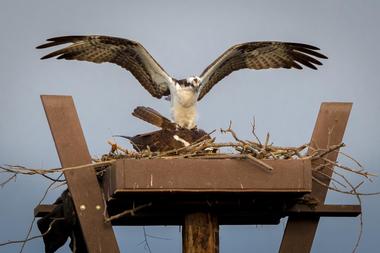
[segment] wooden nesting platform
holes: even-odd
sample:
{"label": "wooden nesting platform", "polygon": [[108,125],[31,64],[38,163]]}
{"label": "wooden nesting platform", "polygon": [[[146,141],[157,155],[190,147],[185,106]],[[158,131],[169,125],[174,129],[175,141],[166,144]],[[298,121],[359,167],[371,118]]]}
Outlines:
{"label": "wooden nesting platform", "polygon": [[[105,171],[100,185],[104,192],[107,204],[107,210],[110,216],[141,206],[150,205],[129,215],[112,222],[113,225],[182,225],[184,218],[188,213],[205,212],[211,212],[217,217],[220,225],[241,224],[278,224],[281,218],[287,216],[357,216],[360,212],[360,206],[352,205],[327,205],[309,206],[305,204],[297,204],[297,198],[312,192],[312,173],[310,160],[268,160],[264,162],[273,167],[273,171],[265,170],[261,165],[249,160],[223,159],[185,159],[153,159],[149,160],[121,159]],[[39,205],[35,211],[35,216],[42,216],[50,212],[54,205]],[[88,188],[88,185],[78,183],[78,191],[82,192],[81,188]],[[95,202],[88,196],[91,202]]]}
{"label": "wooden nesting platform", "polygon": [[110,197],[140,193],[156,193],[163,194],[182,193],[186,194],[193,193],[214,193],[218,194],[231,193],[270,193],[289,194],[294,193],[298,195],[311,192],[312,183],[311,178],[311,165],[309,160],[268,160],[264,162],[273,167],[273,171],[268,171],[260,167],[256,162],[249,160],[223,159],[163,159],[158,158],[147,160],[123,159],[116,161],[116,165],[106,172],[107,177],[104,183]]}
{"label": "wooden nesting platform", "polygon": [[[84,166],[79,169],[63,170],[70,191],[86,245],[89,253],[101,252],[116,253],[120,252],[111,225],[183,225],[183,252],[212,253],[218,252],[218,224],[277,224],[281,217],[289,216],[279,251],[281,253],[301,252],[305,253],[310,251],[319,220],[321,216],[352,217],[361,213],[361,205],[324,205],[327,189],[312,181],[312,171],[323,162],[321,158],[312,162],[308,160],[279,160],[263,161],[273,167],[272,171],[265,170],[260,164],[250,160],[225,159],[221,160],[189,159],[118,160],[112,167],[107,168],[99,183],[93,166]],[[42,96],[42,100],[63,169],[91,163],[91,159],[79,121],[72,98],[68,96]],[[341,143],[352,105],[351,103],[322,103],[310,142],[312,147],[324,148]],[[132,208],[137,211],[120,219],[114,220],[111,224],[105,222],[104,214],[115,215]],[[35,216],[40,217],[50,213],[55,205],[40,205],[35,208]],[[309,206],[298,202],[299,197],[308,194],[318,201],[315,206]],[[313,174],[318,180],[328,185],[331,178]],[[325,156],[333,162],[337,159],[338,151]],[[331,177],[333,167],[320,170]],[[198,246],[202,246],[202,250],[194,251]],[[199,236],[196,231],[203,231]]]}
{"label": "wooden nesting platform", "polygon": [[[221,159],[210,160],[206,159],[167,159],[137,160],[125,159],[118,160],[114,166],[107,170],[103,182],[103,187],[108,204],[108,211],[111,216],[124,210],[146,204],[152,204],[148,208],[144,208],[133,215],[116,221],[114,225],[181,225],[185,216],[188,212],[211,212],[218,216],[219,224],[277,224],[282,216],[286,206],[294,204],[294,198],[298,197],[311,192],[311,166],[309,160],[289,160],[267,161],[274,169],[270,171],[265,170],[253,161],[247,160]],[[272,218],[273,213],[277,214]]]}

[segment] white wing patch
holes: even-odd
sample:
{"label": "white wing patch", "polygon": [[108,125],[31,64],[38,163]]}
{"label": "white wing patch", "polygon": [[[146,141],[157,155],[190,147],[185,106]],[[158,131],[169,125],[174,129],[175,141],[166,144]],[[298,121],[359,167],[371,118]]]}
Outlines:
{"label": "white wing patch", "polygon": [[177,135],[174,135],[173,138],[178,141],[180,142],[186,147],[190,145],[190,143],[185,140],[181,138]]}
{"label": "white wing patch", "polygon": [[137,50],[139,50],[141,54],[145,56],[146,57],[142,57],[142,61],[147,65],[150,66],[147,70],[149,74],[158,85],[163,86],[167,88],[169,87],[170,83],[174,83],[172,77],[167,74],[158,64],[146,51],[143,47]]}

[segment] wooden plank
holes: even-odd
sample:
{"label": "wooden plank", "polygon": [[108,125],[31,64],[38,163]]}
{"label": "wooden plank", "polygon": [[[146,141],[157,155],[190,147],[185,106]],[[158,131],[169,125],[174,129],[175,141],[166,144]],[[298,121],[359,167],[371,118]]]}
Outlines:
{"label": "wooden plank", "polygon": [[47,118],[50,127],[57,151],[62,167],[69,167],[91,163],[91,159],[80,123],[73,100],[71,96],[42,95],[41,98]]}
{"label": "wooden plank", "polygon": [[43,217],[51,213],[57,205],[53,204],[39,204],[41,205],[37,205],[34,209],[34,217]]}
{"label": "wooden plank", "polygon": [[219,253],[219,227],[217,217],[210,213],[206,213],[198,212],[196,213],[189,214],[185,217],[182,231],[182,235],[183,253]]}
{"label": "wooden plank", "polygon": [[[322,103],[319,115],[318,116],[315,128],[312,135],[311,142],[311,148],[326,148],[329,146],[340,144],[343,140],[344,133],[347,125],[349,116],[352,108],[352,103]],[[313,182],[313,187],[312,196],[318,198],[321,203],[324,203],[328,189],[320,184]],[[326,158],[332,161],[336,161],[339,149],[338,150],[327,155]],[[327,177],[322,177],[318,174],[313,175],[326,184],[329,185],[330,181]],[[325,168],[322,172],[330,176],[332,175],[332,165],[328,168]],[[316,167],[324,162],[322,160],[313,161],[312,167]],[[313,150],[309,148],[308,153],[311,153]]]}
{"label": "wooden plank", "polygon": [[[118,253],[119,249],[113,232],[112,225],[104,222],[103,212],[105,207],[101,191],[93,168],[89,167],[87,168],[72,170],[68,170],[64,172],[67,181],[68,187],[72,195],[75,207],[86,243],[87,249],[89,253],[102,252]],[[80,124],[73,100],[71,96],[49,96],[43,95],[41,98],[53,137],[61,164],[63,168],[91,163],[91,159]]]}
{"label": "wooden plank", "polygon": [[355,217],[361,214],[361,205],[318,205],[314,207],[312,206],[304,205],[300,204],[296,204],[290,208],[285,211],[286,215],[294,217],[298,216],[299,217],[311,216],[318,217]]}
{"label": "wooden plank", "polygon": [[[361,212],[361,205],[318,205],[313,207],[306,205],[301,204],[297,204],[289,208],[284,211],[284,216],[292,216],[294,217],[299,216],[299,217],[312,215],[316,217],[354,217],[358,216]],[[49,205],[44,204],[36,206],[34,210],[34,217],[42,217],[52,212],[56,205]],[[273,210],[274,212],[278,213],[281,211]],[[160,225],[164,225],[167,223],[163,223]],[[136,215],[140,215],[137,212]]]}
{"label": "wooden plank", "polygon": [[[329,146],[338,144],[342,142],[344,133],[352,106],[352,103],[322,103],[311,139],[311,147],[318,148],[326,148]],[[286,228],[283,237],[279,252],[284,253],[296,252],[305,253],[310,252],[319,221],[319,217],[307,218],[289,216]],[[324,203],[327,192],[326,188],[314,182],[313,183],[311,195],[316,198],[322,203]],[[336,161],[339,152],[334,152],[325,157],[332,161]],[[325,177],[321,178],[314,174],[320,180],[328,185],[331,181]],[[323,170],[324,173],[328,175],[332,175],[331,167]],[[321,160],[313,162],[312,167],[318,166],[322,162]],[[312,152],[311,148],[308,152]]]}
{"label": "wooden plank", "polygon": [[[140,203],[153,203],[149,208],[140,210],[131,215],[113,222],[114,225],[182,225],[183,219],[189,212],[208,212],[212,211],[218,218],[219,225],[253,225],[258,224],[262,225],[269,224],[279,224],[281,218],[288,216],[301,218],[326,217],[355,217],[360,214],[361,210],[360,205],[323,205],[312,208],[308,206],[299,204],[286,208],[281,208],[280,202],[274,204],[270,203],[263,203],[247,206],[245,202],[240,201],[240,206],[239,202],[240,199],[236,198],[238,200],[233,205],[229,205],[220,201],[216,205],[214,201],[207,204],[197,203],[189,206],[185,203],[179,203],[176,205],[172,202],[159,203],[162,199],[150,202],[144,202]],[[116,208],[112,204],[110,205],[112,214],[116,214],[125,210],[129,210],[133,208],[132,204],[126,208],[121,208],[115,212]],[[258,202],[259,200],[252,198],[250,202]],[[135,198],[136,203],[141,199]],[[136,204],[138,207],[140,204]]]}
{"label": "wooden plank", "polygon": [[139,192],[150,193],[155,192],[159,193],[190,192],[254,192],[263,193],[267,192],[280,193],[309,193],[311,190],[311,166],[309,160],[269,160],[265,162],[274,168],[273,171],[266,171],[247,160],[221,159],[173,159],[169,160],[163,159],[141,160],[126,159],[122,160],[118,160],[113,168],[109,172],[108,181],[105,185],[105,192],[111,194],[107,197],[115,197],[114,193],[134,193]]}

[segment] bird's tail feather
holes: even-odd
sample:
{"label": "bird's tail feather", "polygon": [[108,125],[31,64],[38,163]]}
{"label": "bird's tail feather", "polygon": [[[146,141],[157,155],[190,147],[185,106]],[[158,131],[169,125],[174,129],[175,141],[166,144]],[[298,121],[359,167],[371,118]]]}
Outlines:
{"label": "bird's tail feather", "polygon": [[132,115],[138,118],[154,125],[163,129],[174,129],[176,128],[176,124],[172,122],[168,119],[155,110],[149,107],[139,106],[138,107],[134,109]]}

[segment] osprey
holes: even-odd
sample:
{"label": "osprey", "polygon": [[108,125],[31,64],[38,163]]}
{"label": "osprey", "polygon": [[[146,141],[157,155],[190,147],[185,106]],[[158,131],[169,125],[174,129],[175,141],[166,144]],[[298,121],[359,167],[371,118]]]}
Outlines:
{"label": "osprey", "polygon": [[317,69],[315,65],[323,65],[316,58],[328,59],[325,55],[318,52],[319,48],[311,45],[299,43],[271,41],[249,42],[232,46],[207,67],[200,75],[178,80],[170,76],[156,61],[140,43],[126,39],[114,37],[93,35],[95,36],[68,36],[58,37],[47,39],[48,43],[38,46],[38,49],[50,47],[68,43],[73,43],[62,49],[53,52],[40,59],[45,59],[53,57],[60,59],[88,61],[96,63],[110,62],[129,70],[132,74],[153,97],[160,98],[166,96],[171,102],[171,111],[173,120],[181,127],[191,129],[196,126],[196,103],[208,93],[210,89],[222,79],[234,71],[247,68],[249,69],[290,68],[302,69],[302,65],[313,69]]}

